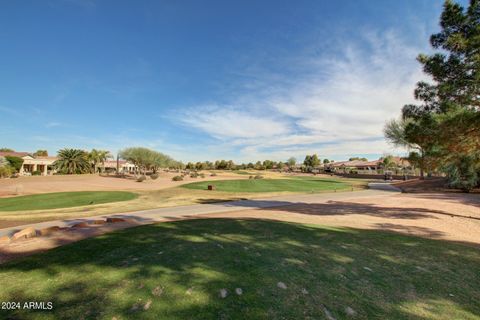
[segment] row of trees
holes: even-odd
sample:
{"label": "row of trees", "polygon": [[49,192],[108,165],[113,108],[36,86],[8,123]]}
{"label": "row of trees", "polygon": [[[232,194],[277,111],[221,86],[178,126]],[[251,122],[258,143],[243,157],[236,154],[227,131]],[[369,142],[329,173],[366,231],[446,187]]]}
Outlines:
{"label": "row of trees", "polygon": [[258,170],[283,169],[287,167],[292,169],[296,164],[296,160],[293,156],[284,162],[280,161],[267,160],[247,163],[236,164],[231,160],[218,160],[214,162],[207,161],[203,162],[198,162],[194,163],[190,162],[186,164],[185,168],[191,170],[242,170],[251,169]]}
{"label": "row of trees", "polygon": [[423,66],[424,72],[432,78],[433,82],[419,82],[414,92],[415,97],[419,104],[403,106],[401,119],[389,121],[384,130],[386,139],[395,146],[407,147],[410,151],[409,161],[421,169],[421,177],[425,172],[442,171],[447,175],[451,187],[469,190],[480,185],[480,0],[471,0],[467,9],[452,1],[446,0],[440,21],[441,31],[430,38],[431,46],[437,51],[430,55],[420,54],[417,59]]}
{"label": "row of trees", "polygon": [[[185,168],[191,170],[243,170],[247,169],[264,170],[276,169],[281,170],[286,168],[293,169],[297,164],[296,158],[292,157],[285,161],[276,161],[270,160],[258,161],[255,163],[250,162],[250,163],[235,164],[232,160],[218,160],[214,162],[204,161],[206,162],[198,162],[194,163],[190,162],[186,164]],[[315,153],[314,155],[306,155],[302,168],[306,171],[308,171],[318,166],[322,163],[327,164],[333,162],[333,160],[324,159],[322,162]],[[309,167],[310,169],[304,169]]]}
{"label": "row of trees", "polygon": [[[292,157],[285,162],[279,161],[267,160],[240,164],[236,164],[231,160],[218,160],[214,162],[207,161],[194,163],[190,162],[185,165],[181,162],[175,160],[169,156],[156,151],[141,147],[134,147],[121,150],[118,154],[120,158],[128,161],[135,165],[142,174],[148,171],[155,173],[161,168],[183,169],[196,170],[243,170],[247,169],[262,170],[278,169],[281,170],[286,168],[293,169],[297,164],[296,158]],[[89,152],[81,149],[72,149],[66,148],[59,151],[57,155],[59,159],[53,165],[58,172],[67,174],[104,172],[104,162],[113,158],[109,151],[103,150],[93,149]],[[304,167],[317,167],[321,162],[317,155],[307,155],[304,161]],[[38,150],[32,155],[37,156],[48,156],[47,150]],[[14,152],[8,148],[1,148],[0,151]],[[327,163],[334,162],[324,158],[323,163]],[[20,168],[23,160],[18,157]]]}

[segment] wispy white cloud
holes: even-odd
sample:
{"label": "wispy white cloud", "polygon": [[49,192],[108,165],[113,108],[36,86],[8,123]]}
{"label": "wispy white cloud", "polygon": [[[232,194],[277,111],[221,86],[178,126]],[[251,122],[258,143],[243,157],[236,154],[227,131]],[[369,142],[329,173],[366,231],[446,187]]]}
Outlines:
{"label": "wispy white cloud", "polygon": [[51,121],[52,122],[47,122],[45,125],[46,128],[49,128],[60,127],[64,126],[64,124],[59,122]]}
{"label": "wispy white cloud", "polygon": [[212,107],[195,107],[187,111],[187,115],[182,117],[183,122],[208,134],[224,142],[226,147],[234,148],[247,158],[253,159],[270,158],[284,158],[294,154],[313,152],[319,153],[324,156],[375,153],[382,153],[392,151],[382,138],[382,130],[386,120],[398,116],[402,105],[413,101],[413,90],[416,82],[423,78],[420,67],[415,59],[416,55],[425,49],[407,43],[398,33],[389,31],[381,33],[368,32],[354,43],[339,43],[340,54],[323,54],[318,57],[303,57],[299,66],[303,71],[308,65],[308,72],[299,72],[292,77],[263,71],[256,69],[253,76],[255,86],[250,88],[250,93],[237,95],[228,106],[216,105]]}
{"label": "wispy white cloud", "polygon": [[205,107],[197,107],[192,115],[188,115],[183,118],[183,122],[191,126],[199,129],[219,139],[246,138],[251,139],[264,138],[288,134],[290,130],[287,123],[272,117],[256,114],[252,111],[251,113],[240,110],[236,110],[231,107],[209,106]]}

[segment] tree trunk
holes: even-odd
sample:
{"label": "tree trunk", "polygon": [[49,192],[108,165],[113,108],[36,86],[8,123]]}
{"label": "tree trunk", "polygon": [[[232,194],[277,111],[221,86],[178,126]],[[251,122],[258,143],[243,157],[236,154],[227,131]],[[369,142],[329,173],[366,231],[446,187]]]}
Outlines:
{"label": "tree trunk", "polygon": [[420,168],[420,180],[424,180],[425,179],[424,175],[425,163],[425,157],[423,149],[421,151]]}

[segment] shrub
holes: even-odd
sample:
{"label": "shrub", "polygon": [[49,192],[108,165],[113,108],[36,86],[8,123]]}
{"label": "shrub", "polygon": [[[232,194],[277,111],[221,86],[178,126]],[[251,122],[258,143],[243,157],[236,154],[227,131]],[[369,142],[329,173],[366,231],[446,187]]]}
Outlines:
{"label": "shrub", "polygon": [[217,173],[214,172],[209,175],[211,176],[214,177],[212,176],[217,176]]}
{"label": "shrub", "polygon": [[261,175],[256,175],[255,174],[254,179],[263,179],[263,176]]}
{"label": "shrub", "polygon": [[254,179],[254,176],[250,175],[249,178],[250,179]]}
{"label": "shrub", "polygon": [[137,177],[136,181],[138,182],[142,182],[146,180],[146,176],[144,175],[140,175],[142,176]]}
{"label": "shrub", "polygon": [[196,178],[200,175],[196,172],[192,172],[190,175],[191,178]]}
{"label": "shrub", "polygon": [[201,173],[200,176],[201,178],[205,178],[205,174],[203,173]]}
{"label": "shrub", "polygon": [[9,163],[12,168],[17,172],[19,172],[21,168],[23,163],[23,159],[18,157],[12,156],[5,156],[5,158]]}
{"label": "shrub", "polygon": [[449,184],[449,187],[454,188],[460,189],[466,192],[468,192],[480,184],[480,177],[477,170],[479,170],[477,162],[475,158],[471,156],[460,156],[457,160],[450,163],[446,165],[445,170],[446,171]]}
{"label": "shrub", "polygon": [[34,171],[31,173],[33,177],[34,176],[39,176],[43,173],[41,171],[37,170],[35,171]]}
{"label": "shrub", "polygon": [[183,179],[184,181],[183,176],[174,176],[172,179],[172,181],[183,181]]}
{"label": "shrub", "polygon": [[5,178],[9,177],[13,174],[14,170],[9,166],[1,166],[0,169],[0,178]]}
{"label": "shrub", "polygon": [[155,174],[151,174],[150,177],[151,179],[156,180],[159,176],[159,174],[157,173],[153,173]]}

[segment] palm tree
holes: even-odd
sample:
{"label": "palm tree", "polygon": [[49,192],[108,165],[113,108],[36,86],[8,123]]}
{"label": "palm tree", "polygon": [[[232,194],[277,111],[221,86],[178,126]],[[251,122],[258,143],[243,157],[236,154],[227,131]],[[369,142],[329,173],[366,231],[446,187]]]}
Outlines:
{"label": "palm tree", "polygon": [[88,171],[89,165],[87,158],[87,152],[79,149],[70,149],[64,148],[66,149],[61,149],[58,153],[58,159],[53,164],[58,171],[64,172],[68,174],[81,173]]}
{"label": "palm tree", "polygon": [[100,150],[99,153],[100,162],[102,166],[102,170],[101,168],[102,173],[103,173],[105,169],[105,165],[104,164],[106,160],[113,157],[111,153],[107,150]]}
{"label": "palm tree", "polygon": [[397,164],[392,155],[388,155],[384,157],[381,163],[381,165],[384,169],[385,170],[395,170],[395,174],[397,170]]}
{"label": "palm tree", "polygon": [[88,159],[91,164],[93,167],[93,173],[97,173],[98,165],[99,163],[102,164],[102,168],[104,166],[104,162],[111,156],[109,151],[103,150],[92,149],[92,151],[88,153]]}

